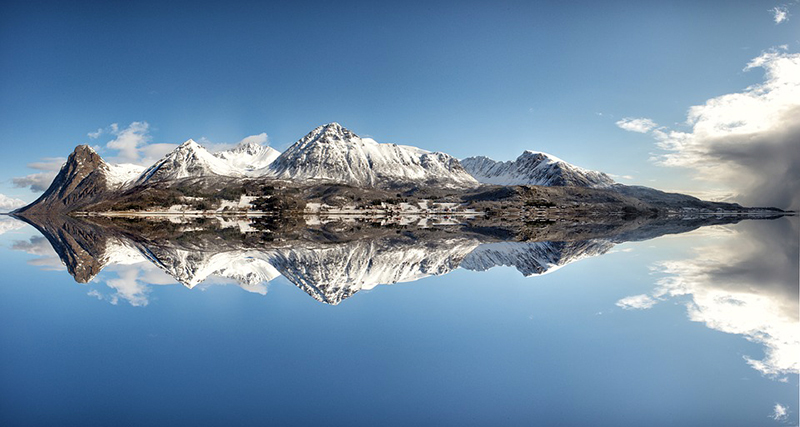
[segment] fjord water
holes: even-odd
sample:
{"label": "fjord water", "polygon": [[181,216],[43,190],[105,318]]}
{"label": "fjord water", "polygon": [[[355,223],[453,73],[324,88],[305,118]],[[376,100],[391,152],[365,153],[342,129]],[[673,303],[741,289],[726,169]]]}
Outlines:
{"label": "fjord water", "polygon": [[10,218],[2,218],[0,302],[0,425],[724,425],[728,426],[797,425],[800,324],[798,318],[798,220],[796,216],[701,228],[687,233],[619,244],[599,256],[584,258],[544,274],[525,277],[512,267],[495,267],[483,272],[459,268],[446,274],[360,291],[336,305],[321,304],[283,277],[244,290],[228,279],[212,278],[189,290],[150,263],[109,265],[87,284],[75,283],[46,239],[32,227]]}

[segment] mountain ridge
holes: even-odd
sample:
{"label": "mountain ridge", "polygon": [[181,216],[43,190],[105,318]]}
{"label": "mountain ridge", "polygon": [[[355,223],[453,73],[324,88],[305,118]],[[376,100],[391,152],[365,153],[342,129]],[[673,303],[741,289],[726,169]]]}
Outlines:
{"label": "mountain ridge", "polygon": [[462,166],[475,178],[482,183],[497,185],[532,185],[555,186],[579,186],[595,188],[606,188],[616,183],[607,174],[578,167],[550,154],[530,150],[526,150],[517,159],[510,161],[496,161],[488,157],[480,156],[466,158],[461,160]]}

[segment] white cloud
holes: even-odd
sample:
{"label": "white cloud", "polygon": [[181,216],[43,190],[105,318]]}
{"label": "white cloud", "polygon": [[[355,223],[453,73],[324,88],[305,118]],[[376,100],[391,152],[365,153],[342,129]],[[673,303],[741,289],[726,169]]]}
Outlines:
{"label": "white cloud", "polygon": [[28,203],[20,199],[10,197],[0,193],[0,211],[10,211],[24,206]]}
{"label": "white cloud", "polygon": [[248,136],[239,141],[239,144],[244,144],[255,143],[261,145],[266,145],[268,142],[268,135],[265,133],[260,133],[260,134]]}
{"label": "white cloud", "polygon": [[633,132],[642,133],[646,133],[654,129],[658,126],[655,122],[648,118],[633,118],[627,117],[620,120],[615,123],[618,127],[624,130]]}
{"label": "white cloud", "polygon": [[13,218],[8,216],[0,216],[0,235],[4,234],[4,233],[19,229],[24,228],[27,224],[22,221]]}
{"label": "white cloud", "polygon": [[764,68],[765,82],[748,87],[740,92],[723,95],[707,100],[704,104],[690,107],[686,124],[692,128],[689,132],[666,129],[652,129],[651,134],[666,153],[655,158],[663,166],[687,168],[695,172],[696,178],[717,185],[716,190],[735,193],[739,201],[746,204],[796,208],[800,207],[800,55],[773,49],[753,59],[744,69]]}
{"label": "white cloud", "polygon": [[175,149],[179,144],[159,143],[154,143],[141,146],[139,150],[142,158],[135,163],[144,166],[150,166],[162,158],[168,153]]}
{"label": "white cloud", "polygon": [[648,309],[655,305],[658,301],[645,294],[639,295],[631,296],[621,299],[617,301],[616,305],[624,309],[629,310],[634,310],[632,309],[641,310]]}
{"label": "white cloud", "polygon": [[782,421],[788,418],[788,408],[780,403],[776,403],[773,408],[773,413],[769,417],[776,421]]}
{"label": "white cloud", "polygon": [[788,20],[789,15],[788,10],[786,6],[780,5],[782,6],[776,6],[769,10],[773,15],[773,19],[776,25]]}
{"label": "white cloud", "polygon": [[112,140],[107,142],[105,147],[118,151],[115,162],[122,163],[137,163],[141,160],[140,150],[140,146],[147,144],[151,139],[149,132],[149,124],[146,122],[137,122],[131,123],[127,128],[119,129],[118,124],[112,124],[110,133],[116,137]]}

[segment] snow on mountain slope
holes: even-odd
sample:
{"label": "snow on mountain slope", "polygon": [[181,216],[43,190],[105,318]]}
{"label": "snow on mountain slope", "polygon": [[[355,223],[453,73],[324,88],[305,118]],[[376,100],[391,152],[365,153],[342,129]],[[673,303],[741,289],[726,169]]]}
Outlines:
{"label": "snow on mountain slope", "polygon": [[114,164],[106,163],[107,168],[106,173],[106,184],[108,189],[113,190],[120,189],[136,181],[145,169],[145,167],[132,164]]}
{"label": "snow on mountain slope", "polygon": [[607,240],[590,240],[574,242],[502,242],[482,244],[465,257],[460,266],[468,270],[479,271],[484,271],[496,266],[512,266],[525,276],[545,274],[554,271],[567,264],[586,258],[604,254],[613,247],[614,243]]}
{"label": "snow on mountain slope", "polygon": [[482,183],[500,185],[532,185],[555,186],[576,186],[602,188],[612,185],[614,181],[605,173],[584,169],[568,163],[554,156],[545,153],[530,151],[526,151],[514,161],[499,162],[483,156],[466,158],[461,161],[462,166],[476,179]]}
{"label": "snow on mountain slope", "polygon": [[215,153],[213,155],[224,160],[233,168],[249,176],[260,176],[270,173],[266,168],[282,153],[270,147],[262,145],[256,142],[244,142],[232,149]]}
{"label": "snow on mountain slope", "polygon": [[269,262],[270,251],[244,250],[234,250],[214,252],[191,250],[168,246],[150,246],[142,250],[143,254],[155,264],[176,280],[189,288],[193,288],[211,276],[231,278],[243,286],[252,285],[270,281],[281,274]]}
{"label": "snow on mountain slope", "polygon": [[[245,289],[257,289],[257,285],[269,281],[281,275],[317,300],[330,304],[335,304],[361,290],[371,289],[380,284],[389,284],[414,281],[428,276],[445,274],[456,268],[464,257],[480,244],[475,238],[459,237],[429,242],[420,242],[414,239],[399,237],[388,239],[365,240],[334,244],[312,244],[302,247],[288,247],[264,249],[242,249],[215,251],[211,248],[202,251],[192,250],[171,245],[151,245],[138,247],[141,254],[182,284],[192,288],[212,277],[230,278]],[[106,259],[125,259],[131,257],[125,247],[116,244],[112,249],[121,252],[115,256],[107,255]]]}
{"label": "snow on mountain slope", "polygon": [[189,139],[146,170],[136,179],[136,184],[139,185],[151,182],[176,180],[189,177],[208,176],[220,176],[239,177],[244,175],[243,171],[233,166],[225,159],[213,155],[193,140]]}
{"label": "snow on mountain slope", "polygon": [[334,245],[322,245],[299,248],[280,249],[273,252],[271,262],[286,278],[318,301],[334,305],[361,290],[371,289],[381,284],[390,284],[415,281],[428,276],[445,274],[455,269],[466,255],[479,245],[479,241],[471,238],[460,237],[422,243],[411,239],[402,238],[347,242]]}
{"label": "snow on mountain slope", "polygon": [[457,159],[443,153],[433,153],[415,147],[392,144],[381,144],[369,138],[362,138],[336,123],[331,123],[316,128],[288,149],[275,160],[270,167],[277,178],[296,180],[314,180],[362,186],[425,184],[452,187],[473,187],[480,184],[462,168]]}

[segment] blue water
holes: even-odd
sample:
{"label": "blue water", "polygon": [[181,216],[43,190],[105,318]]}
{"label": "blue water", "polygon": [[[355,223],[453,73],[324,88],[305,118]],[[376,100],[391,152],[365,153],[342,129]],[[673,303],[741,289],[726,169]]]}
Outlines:
{"label": "blue water", "polygon": [[[460,269],[449,274],[361,291],[336,306],[320,304],[281,276],[268,283],[266,295],[246,291],[232,284],[200,285],[192,290],[167,280],[151,267],[140,266],[135,293],[113,285],[130,270],[108,268],[87,285],[75,282],[35,230],[27,225],[0,234],[0,425],[82,426],[99,425],[322,425],[349,426],[400,425],[727,426],[798,425],[798,319],[797,218],[745,222],[736,225],[700,229],[692,233],[618,245],[607,254],[577,261],[549,274],[527,277],[506,266],[479,273]],[[620,307],[619,300],[638,295],[648,308]]]}

